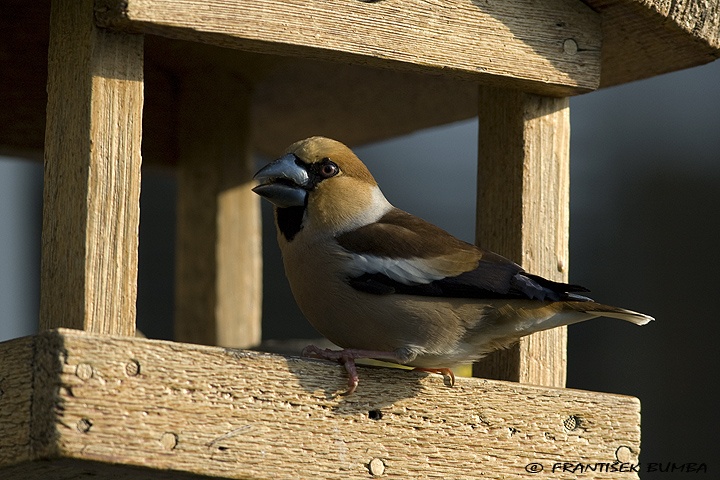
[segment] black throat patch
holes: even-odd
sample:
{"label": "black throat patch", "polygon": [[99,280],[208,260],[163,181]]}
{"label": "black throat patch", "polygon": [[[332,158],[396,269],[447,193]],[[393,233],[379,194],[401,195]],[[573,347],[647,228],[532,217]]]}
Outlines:
{"label": "black throat patch", "polygon": [[302,222],[306,206],[298,206],[296,207],[277,208],[277,213],[276,220],[278,228],[288,242],[293,240],[295,236],[302,228]]}

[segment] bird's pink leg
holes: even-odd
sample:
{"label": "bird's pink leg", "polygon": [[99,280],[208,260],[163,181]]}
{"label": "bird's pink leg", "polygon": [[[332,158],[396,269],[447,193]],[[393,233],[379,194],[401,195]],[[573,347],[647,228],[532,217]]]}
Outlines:
{"label": "bird's pink leg", "polygon": [[351,349],[336,350],[326,349],[322,349],[314,345],[309,345],[303,349],[301,355],[305,357],[319,358],[338,362],[343,364],[349,376],[348,381],[348,390],[342,395],[348,395],[353,393],[358,386],[359,380],[355,363],[355,359],[365,358],[374,359],[398,363],[402,363],[403,359],[393,352],[387,352],[367,350]]}
{"label": "bird's pink leg", "polygon": [[420,371],[440,374],[444,376],[448,376],[450,379],[450,386],[454,386],[455,380],[455,376],[452,370],[448,368],[431,368],[415,367],[412,371]]}

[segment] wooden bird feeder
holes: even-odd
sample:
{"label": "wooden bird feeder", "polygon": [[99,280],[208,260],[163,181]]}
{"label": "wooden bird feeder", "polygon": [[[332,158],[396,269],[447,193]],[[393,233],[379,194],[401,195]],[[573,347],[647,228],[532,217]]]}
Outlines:
{"label": "wooden bird feeder", "polygon": [[[2,152],[45,157],[40,333],[0,344],[0,476],[4,479],[127,478],[137,479],[254,478],[575,478],[551,470],[554,462],[637,463],[640,445],[640,403],[632,397],[565,389],[566,333],[563,328],[536,335],[476,366],[477,378],[461,379],[450,389],[440,377],[364,366],[360,389],[350,397],[337,396],[347,381],[341,365],[225,348],[254,346],[259,342],[261,266],[259,200],[251,191],[251,150],[275,154],[294,140],[320,133],[354,145],[479,115],[478,242],[553,280],[566,280],[568,247],[569,96],[710,62],[720,56],[720,0],[439,0],[431,2],[380,0],[5,0],[0,25],[0,141]],[[173,165],[179,178],[176,342],[134,338],[141,153],[145,163]],[[620,471],[611,478],[637,478],[637,472]]]}

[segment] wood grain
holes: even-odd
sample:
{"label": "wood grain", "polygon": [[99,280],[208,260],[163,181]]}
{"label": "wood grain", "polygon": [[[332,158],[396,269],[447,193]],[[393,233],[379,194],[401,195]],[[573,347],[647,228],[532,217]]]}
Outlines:
{"label": "wood grain", "polygon": [[32,372],[34,357],[34,339],[30,337],[25,337],[8,342],[0,343],[0,466],[32,459],[30,430],[31,420],[31,408],[33,391]]}
{"label": "wood grain", "polygon": [[139,215],[141,120],[143,101],[143,36],[100,30],[93,24],[93,1],[53,1],[49,55],[48,100],[45,145],[45,164],[40,313],[40,329],[66,326],[101,333],[134,335],[135,331],[135,306],[137,283],[137,258]]}
{"label": "wood grain", "polygon": [[176,303],[175,336],[179,341],[244,348],[259,345],[261,338],[262,253],[259,197],[250,190],[255,165],[250,152],[250,90],[240,80],[220,71],[187,72],[181,79],[179,126],[178,200],[176,262]]}
{"label": "wood grain", "polygon": [[[104,0],[97,9],[98,20],[102,25],[129,31],[148,33],[264,53],[297,56],[462,77],[498,83],[507,86],[563,95],[596,89],[600,74],[601,28],[598,15],[581,3],[573,0],[510,0],[487,2],[464,0],[445,0],[429,2],[408,2],[400,0],[365,2],[354,0],[236,0],[232,1],[178,0]],[[571,52],[562,47],[566,39],[573,39],[579,48]]]}
{"label": "wood grain", "polygon": [[[336,394],[347,386],[344,368],[332,363],[220,348],[117,336],[110,337],[63,329],[38,334],[34,340],[45,347],[36,349],[36,385],[50,390],[56,404],[44,418],[37,411],[33,421],[47,423],[44,430],[35,425],[31,442],[43,441],[37,434],[49,436],[53,449],[44,449],[67,470],[69,461],[87,461],[99,478],[112,478],[101,467],[103,462],[114,475],[121,465],[229,478],[367,478],[382,469],[384,478],[576,478],[576,475],[551,473],[553,463],[566,461],[594,463],[637,462],[640,437],[638,400],[630,397],[460,377],[454,387],[445,386],[440,376],[387,368],[359,367],[361,382],[357,393],[347,397]],[[18,468],[5,463],[0,465],[2,478],[21,478]],[[529,475],[524,467],[531,462],[543,463],[545,471]],[[45,461],[21,465],[26,474],[49,463]],[[638,478],[633,472],[617,473],[612,478]],[[607,473],[595,472],[586,478],[607,478]],[[12,343],[0,344],[0,354],[4,354]],[[62,478],[50,471],[46,479]]]}
{"label": "wood grain", "polygon": [[602,15],[603,35],[601,87],[607,87],[711,62],[720,57],[720,0],[585,0],[586,3]]}
{"label": "wood grain", "polygon": [[[515,261],[528,271],[556,281],[567,281],[568,268],[569,192],[569,152],[570,130],[568,100],[532,95],[521,92],[482,87],[479,96],[479,147],[476,239],[479,245],[501,254]],[[474,367],[474,375],[533,384],[561,387],[565,385],[567,363],[566,348],[566,326],[525,337],[511,349],[493,353]]]}
{"label": "wood grain", "polygon": [[[419,72],[305,58],[244,52],[150,35],[145,39],[146,81],[146,107],[143,116],[147,118],[143,154],[146,163],[175,164],[177,157],[168,147],[167,129],[174,122],[173,105],[164,101],[168,85],[152,72],[173,75],[175,71],[202,68],[230,68],[255,88],[252,146],[273,156],[282,145],[318,132],[354,145],[376,141],[421,129],[473,117],[476,113],[476,79],[465,80],[419,65]],[[711,62],[720,56],[720,0],[585,0],[602,18],[601,88]],[[14,14],[0,16],[0,103],[0,152],[41,158],[44,139],[45,121],[48,33],[50,2],[29,2],[25,0],[5,0],[3,4]],[[195,46],[197,55],[191,54],[189,46]],[[429,70],[443,75],[426,74]]]}
{"label": "wood grain", "polygon": [[[319,132],[353,145],[375,141],[475,116],[476,85],[452,75],[426,75],[426,68],[419,65],[420,72],[371,68],[361,65],[233,51],[208,45],[200,57],[187,54],[187,44],[175,48],[175,41],[164,37],[147,36],[146,66],[150,70],[165,69],[168,62],[182,69],[236,65],[263,98],[255,104],[253,147],[274,155],[278,145]],[[720,0],[585,0],[602,18],[601,87],[616,85],[710,62],[720,57]],[[49,24],[49,2],[29,2],[25,0],[3,0],[10,15],[0,15],[0,106],[0,152],[41,158],[45,128],[48,31],[44,26]],[[146,92],[148,115],[152,101],[159,118],[149,124],[143,153],[148,162],[174,164],[176,157],[168,153],[161,135],[173,120],[162,115],[171,106],[163,102],[165,83],[151,84],[147,77]],[[278,66],[277,75],[265,81],[268,62]],[[306,67],[298,72],[298,63]],[[108,14],[100,12],[101,21]],[[283,137],[276,140],[278,131]]]}

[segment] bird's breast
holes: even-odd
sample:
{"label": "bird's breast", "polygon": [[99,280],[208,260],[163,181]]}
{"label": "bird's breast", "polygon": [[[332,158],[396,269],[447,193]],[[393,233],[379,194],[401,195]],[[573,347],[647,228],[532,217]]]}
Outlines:
{"label": "bird's breast", "polygon": [[351,272],[352,255],[337,244],[333,238],[308,240],[301,232],[292,242],[281,243],[285,271],[295,299],[299,307],[308,320],[322,335],[340,347],[384,351],[407,349],[419,355],[418,365],[424,355],[441,356],[452,356],[456,353],[464,335],[470,327],[480,321],[484,307],[476,302],[468,302],[462,299],[424,297],[396,294],[378,295],[357,290],[348,283],[348,277],[358,272]]}

